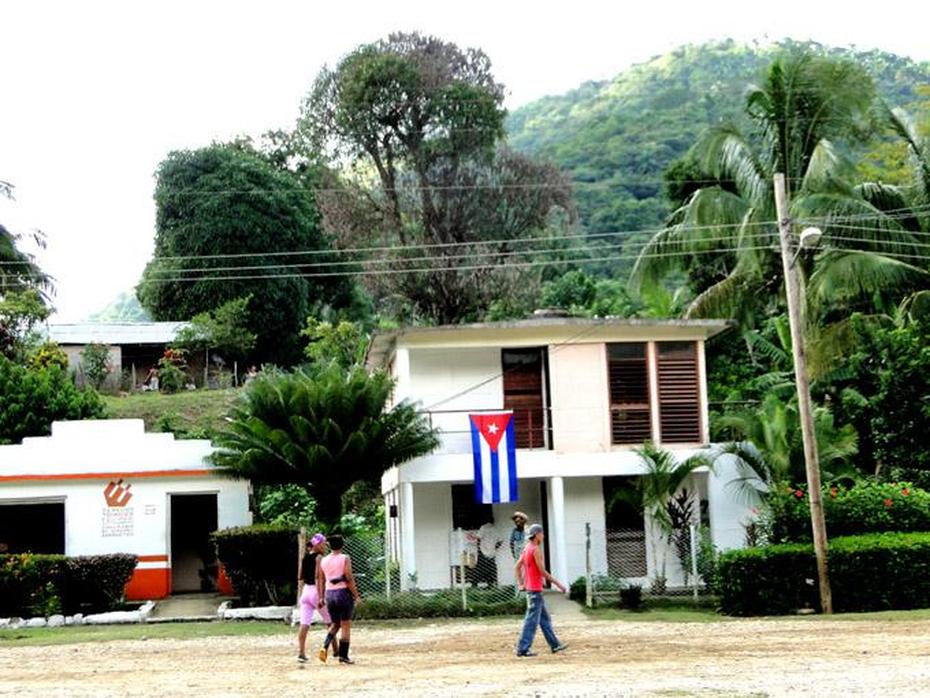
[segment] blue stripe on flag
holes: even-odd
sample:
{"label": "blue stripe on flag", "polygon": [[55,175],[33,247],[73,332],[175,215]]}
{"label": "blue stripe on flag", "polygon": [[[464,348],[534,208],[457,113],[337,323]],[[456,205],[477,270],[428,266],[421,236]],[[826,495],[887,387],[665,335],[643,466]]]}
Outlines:
{"label": "blue stripe on flag", "polygon": [[514,502],[518,501],[518,490],[516,464],[516,444],[514,420],[512,416],[507,428],[507,475],[509,482],[509,488],[510,496],[509,501]]}
{"label": "blue stripe on flag", "polygon": [[473,421],[470,420],[474,469],[475,499],[477,503],[482,503],[484,498],[483,487],[483,480],[481,470],[481,451],[480,442],[481,436],[477,427]]}
{"label": "blue stripe on flag", "polygon": [[498,451],[491,451],[490,456],[491,476],[492,502],[497,503],[501,502],[500,481],[500,460]]}

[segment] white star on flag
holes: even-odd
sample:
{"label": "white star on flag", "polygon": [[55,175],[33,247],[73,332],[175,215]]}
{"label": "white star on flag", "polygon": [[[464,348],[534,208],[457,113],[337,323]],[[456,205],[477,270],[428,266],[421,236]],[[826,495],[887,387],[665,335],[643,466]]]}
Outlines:
{"label": "white star on flag", "polygon": [[498,426],[494,423],[492,422],[488,427],[488,432],[492,434],[496,434],[499,430]]}

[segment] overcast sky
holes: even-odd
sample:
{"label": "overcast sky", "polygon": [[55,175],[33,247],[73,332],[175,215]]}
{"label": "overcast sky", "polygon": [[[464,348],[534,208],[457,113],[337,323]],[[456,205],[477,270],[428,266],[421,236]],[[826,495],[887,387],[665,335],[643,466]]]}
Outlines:
{"label": "overcast sky", "polygon": [[153,171],[171,149],[196,147],[244,133],[252,135],[294,123],[300,101],[318,70],[358,45],[397,30],[418,30],[485,51],[493,62],[495,75],[508,89],[507,106],[514,107],[544,95],[563,92],[584,81],[609,78],[626,67],[683,44],[728,37],[741,40],[812,39],[828,44],[880,49],[930,61],[925,22],[901,23],[910,11],[899,1],[900,11],[876,12],[874,2],[713,2],[518,2],[514,0],[447,2],[222,2],[44,2],[19,0],[0,3],[0,179],[16,185],[16,202],[0,202],[0,221],[21,233],[37,227],[48,234],[48,249],[40,254],[40,265],[57,279],[57,320],[78,321],[134,286],[151,252],[154,230]]}

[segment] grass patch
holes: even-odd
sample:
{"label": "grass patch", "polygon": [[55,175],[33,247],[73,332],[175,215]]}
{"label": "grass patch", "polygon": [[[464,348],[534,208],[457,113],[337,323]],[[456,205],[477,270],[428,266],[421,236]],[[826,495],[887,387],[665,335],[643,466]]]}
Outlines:
{"label": "grass patch", "polygon": [[147,430],[171,431],[181,436],[210,436],[220,429],[224,423],[224,418],[241,389],[201,390],[185,391],[175,394],[164,394],[152,392],[131,394],[126,396],[103,396],[110,418],[138,418],[144,421]]}
{"label": "grass patch", "polygon": [[141,624],[93,626],[72,626],[60,628],[38,628],[0,629],[0,647],[50,645],[123,640],[162,639],[192,639],[223,636],[253,636],[290,634],[294,632],[289,625],[282,622],[249,621],[245,622],[216,622]]}

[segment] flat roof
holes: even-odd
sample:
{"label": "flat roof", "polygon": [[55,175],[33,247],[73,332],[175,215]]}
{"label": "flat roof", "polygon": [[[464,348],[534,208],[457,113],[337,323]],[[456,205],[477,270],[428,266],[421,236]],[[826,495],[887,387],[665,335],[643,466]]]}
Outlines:
{"label": "flat roof", "polygon": [[520,320],[433,326],[416,326],[375,333],[370,341],[365,363],[370,367],[384,365],[399,342],[414,344],[454,344],[459,341],[469,345],[491,345],[503,340],[519,343],[522,339],[538,341],[548,336],[553,343],[579,343],[599,341],[611,341],[684,338],[707,339],[723,332],[734,324],[732,320],[711,319],[587,318],[552,316],[540,316]]}
{"label": "flat roof", "polygon": [[189,326],[189,322],[172,321],[168,322],[83,323],[48,323],[48,339],[62,345],[83,345],[93,343],[112,345],[148,344],[158,345],[172,343],[181,327]]}

